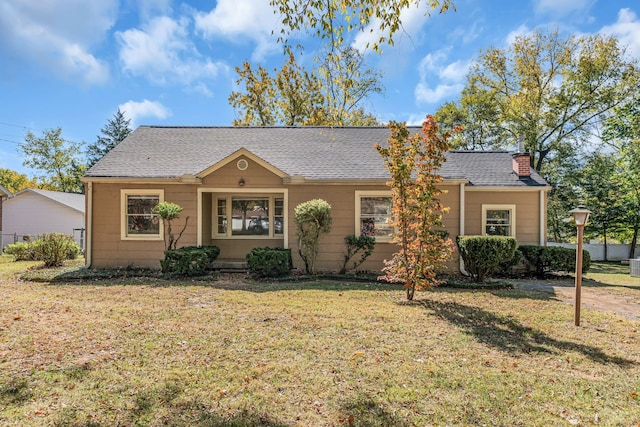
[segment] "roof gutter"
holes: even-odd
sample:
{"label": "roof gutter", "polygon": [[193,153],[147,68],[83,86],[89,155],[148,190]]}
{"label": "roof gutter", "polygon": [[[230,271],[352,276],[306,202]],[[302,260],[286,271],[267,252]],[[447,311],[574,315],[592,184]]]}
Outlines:
{"label": "roof gutter", "polygon": [[190,174],[186,174],[179,177],[89,177],[85,176],[80,179],[82,183],[89,183],[93,182],[98,183],[116,183],[139,184],[201,184],[203,180]]}
{"label": "roof gutter", "polygon": [[93,206],[93,182],[86,182],[86,205],[85,226],[86,230],[85,249],[85,267],[90,269],[92,261],[92,236],[93,214],[92,210]]}
{"label": "roof gutter", "polygon": [[[459,218],[459,235],[461,236],[465,235],[465,196],[466,186],[464,182],[460,182],[460,190],[459,203],[460,207]],[[465,276],[469,276],[469,273],[465,270],[464,262],[460,253],[458,254],[459,260],[459,272]]]}

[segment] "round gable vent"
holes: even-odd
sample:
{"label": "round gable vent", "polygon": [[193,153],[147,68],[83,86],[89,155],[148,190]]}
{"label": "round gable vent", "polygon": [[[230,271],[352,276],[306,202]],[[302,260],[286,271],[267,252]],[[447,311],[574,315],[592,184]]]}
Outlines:
{"label": "round gable vent", "polygon": [[248,161],[244,159],[240,159],[239,161],[238,159],[237,165],[238,169],[243,171],[247,169],[248,167]]}

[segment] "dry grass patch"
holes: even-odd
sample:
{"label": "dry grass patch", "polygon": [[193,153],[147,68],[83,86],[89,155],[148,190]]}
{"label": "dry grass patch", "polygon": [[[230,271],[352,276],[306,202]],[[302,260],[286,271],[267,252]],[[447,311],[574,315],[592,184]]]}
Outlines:
{"label": "dry grass patch", "polygon": [[474,291],[443,289],[417,294],[417,301],[406,303],[401,288],[376,284],[327,282],[260,284],[239,278],[193,283],[138,278],[58,284],[19,282],[11,272],[2,276],[0,310],[0,425],[35,425],[343,426],[484,425],[636,425],[640,420],[640,353],[638,323],[606,313],[589,311],[583,328],[573,327],[571,306],[520,290]]}

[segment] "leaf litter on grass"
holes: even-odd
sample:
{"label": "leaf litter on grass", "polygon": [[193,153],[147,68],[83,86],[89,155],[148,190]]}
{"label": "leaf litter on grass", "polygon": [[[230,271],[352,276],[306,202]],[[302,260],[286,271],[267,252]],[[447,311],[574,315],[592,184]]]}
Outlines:
{"label": "leaf litter on grass", "polygon": [[342,425],[543,425],[569,423],[587,424],[596,419],[603,425],[633,425],[640,417],[638,401],[640,370],[637,324],[607,313],[585,311],[585,327],[573,327],[571,306],[516,290],[482,291],[440,289],[418,294],[415,303],[405,303],[403,291],[344,285],[336,282],[265,286],[256,282],[180,284],[176,287],[142,283],[133,285],[82,283],[59,285],[3,280],[0,307],[0,384],[14,384],[0,393],[0,423],[4,425],[207,425],[327,426]]}

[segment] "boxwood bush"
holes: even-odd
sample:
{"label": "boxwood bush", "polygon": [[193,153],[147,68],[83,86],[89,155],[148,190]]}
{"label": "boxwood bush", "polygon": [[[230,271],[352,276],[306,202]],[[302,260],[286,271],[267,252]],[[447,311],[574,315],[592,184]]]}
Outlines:
{"label": "boxwood bush", "polygon": [[500,264],[509,262],[513,257],[516,249],[517,243],[515,238],[506,236],[457,236],[456,241],[457,246],[464,263],[465,269],[471,276],[474,281],[479,283],[492,274],[497,270]]}
{"label": "boxwood bush", "polygon": [[[554,271],[575,272],[576,263],[576,249],[553,246],[521,245],[519,249],[522,253],[528,271],[534,272],[537,278],[544,278],[547,273]],[[589,270],[591,261],[589,252],[583,249],[583,259],[582,272],[585,273]]]}
{"label": "boxwood bush", "polygon": [[176,249],[170,249],[165,251],[165,257],[161,262],[161,267],[163,273],[185,276],[193,276],[204,275],[211,268],[213,263],[220,253],[219,247],[215,246],[187,246]]}
{"label": "boxwood bush", "polygon": [[282,277],[288,275],[292,267],[291,250],[283,248],[277,248],[264,247],[252,249],[246,256],[246,259],[250,274],[255,278],[271,278]]}

